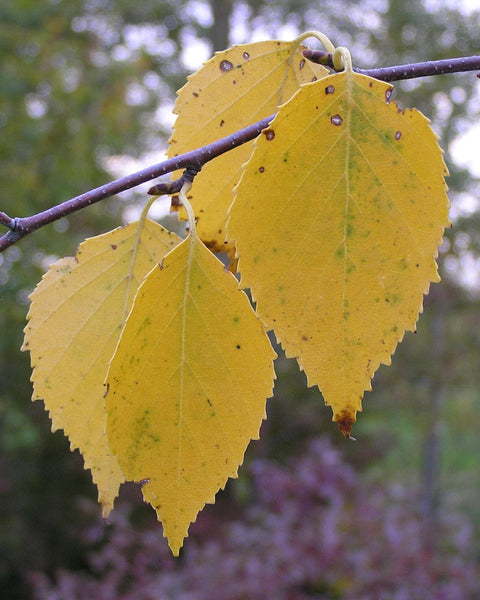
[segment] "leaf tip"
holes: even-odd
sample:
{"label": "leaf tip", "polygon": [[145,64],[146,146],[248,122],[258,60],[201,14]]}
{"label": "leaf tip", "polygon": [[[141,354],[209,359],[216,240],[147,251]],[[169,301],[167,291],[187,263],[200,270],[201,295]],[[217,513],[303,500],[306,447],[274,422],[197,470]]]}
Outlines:
{"label": "leaf tip", "polygon": [[167,538],[168,544],[173,556],[177,559],[183,546],[184,537],[179,543],[170,541],[171,540]]}
{"label": "leaf tip", "polygon": [[102,509],[102,519],[107,520],[110,514],[113,509],[113,502],[103,501],[99,498],[99,502],[101,503]]}
{"label": "leaf tip", "polygon": [[174,557],[179,557],[180,552],[184,545],[185,540],[188,536],[188,530],[191,523],[189,523],[184,527],[171,526],[166,519],[162,519],[160,516],[157,508],[155,508],[157,515],[157,517],[162,524],[163,530],[163,534],[167,541],[168,546]]}
{"label": "leaf tip", "polygon": [[356,421],[355,415],[352,416],[351,414],[345,412],[335,418],[341,432],[345,437],[355,442],[355,438],[351,436],[352,426]]}

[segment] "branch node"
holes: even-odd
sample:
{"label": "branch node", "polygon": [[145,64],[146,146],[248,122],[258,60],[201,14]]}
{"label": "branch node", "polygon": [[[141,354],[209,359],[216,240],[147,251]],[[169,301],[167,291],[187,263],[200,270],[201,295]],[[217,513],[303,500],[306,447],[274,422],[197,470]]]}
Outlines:
{"label": "branch node", "polygon": [[17,228],[17,218],[13,218],[9,217],[6,213],[0,211],[0,223],[7,227],[9,229],[13,231]]}
{"label": "branch node", "polygon": [[147,192],[148,195],[153,195],[157,196],[164,195],[170,195],[178,193],[181,188],[181,178],[173,181],[167,182],[161,182],[149,188]]}
{"label": "branch node", "polygon": [[333,62],[333,55],[330,53],[318,50],[307,49],[303,51],[303,56],[308,59],[317,64],[320,64],[334,69]]}
{"label": "branch node", "polygon": [[159,183],[151,187],[146,193],[150,195],[177,195],[185,182],[193,183],[194,178],[201,169],[201,165],[195,165],[191,165],[186,167],[182,175],[179,179],[172,181]]}
{"label": "branch node", "polygon": [[185,182],[193,183],[193,181],[195,177],[201,169],[203,167],[200,165],[192,165],[190,166],[189,166],[185,169],[181,179]]}

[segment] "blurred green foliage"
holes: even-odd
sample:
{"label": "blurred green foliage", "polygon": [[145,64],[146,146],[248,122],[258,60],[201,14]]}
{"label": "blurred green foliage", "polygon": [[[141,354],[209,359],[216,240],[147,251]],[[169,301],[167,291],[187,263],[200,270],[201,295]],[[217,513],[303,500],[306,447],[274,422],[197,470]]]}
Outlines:
{"label": "blurred green foliage", "polygon": [[[273,37],[291,37],[297,32],[314,28],[324,31],[336,44],[350,47],[355,65],[369,67],[479,53],[479,13],[466,15],[445,6],[404,0],[372,0],[357,4],[344,0],[328,0],[318,5],[309,1],[155,0],[2,0],[0,7],[0,209],[12,216],[30,215],[108,181],[107,159],[118,154],[138,158],[148,151],[165,148],[169,125],[164,115],[173,102],[175,92],[186,80],[189,47],[209,52],[231,42],[247,42],[258,30]],[[364,477],[374,481],[397,480],[414,482],[423,493],[425,517],[433,519],[439,502],[464,507],[480,520],[474,501],[479,485],[477,429],[480,421],[479,372],[478,291],[459,286],[459,275],[466,276],[464,264],[475,264],[480,251],[478,182],[449,159],[449,145],[479,119],[475,76],[471,73],[398,83],[396,99],[405,105],[416,106],[431,118],[448,160],[454,224],[441,251],[440,264],[444,283],[434,286],[416,335],[409,333],[394,357],[392,366],[380,368],[354,431],[358,443],[346,443],[339,434],[335,441]],[[93,516],[84,510],[85,499],[95,499],[96,493],[78,455],[68,452],[68,444],[60,432],[51,435],[49,421],[39,402],[31,405],[28,356],[19,353],[29,294],[48,264],[58,256],[71,255],[81,239],[107,230],[122,222],[123,209],[139,197],[131,194],[125,199],[113,198],[37,231],[0,255],[0,587],[9,598],[29,598],[28,571],[41,571],[51,576],[57,568],[84,569],[86,541],[77,534]],[[262,439],[249,448],[247,460],[263,455],[281,462],[304,451],[310,438],[335,427],[317,389],[308,389],[294,361],[279,359],[275,396],[268,404],[269,418],[262,430]],[[249,501],[248,482],[241,478],[228,488],[226,497]]]}

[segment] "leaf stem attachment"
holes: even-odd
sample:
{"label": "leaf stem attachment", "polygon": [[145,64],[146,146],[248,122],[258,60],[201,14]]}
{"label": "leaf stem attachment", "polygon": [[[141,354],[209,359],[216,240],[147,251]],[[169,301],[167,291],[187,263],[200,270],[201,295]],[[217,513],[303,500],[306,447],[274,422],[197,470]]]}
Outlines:
{"label": "leaf stem attachment", "polygon": [[339,47],[335,49],[332,58],[335,71],[342,71],[346,70],[350,72],[353,72],[352,60],[350,52],[346,47]]}
{"label": "leaf stem attachment", "polygon": [[323,33],[315,31],[308,31],[301,34],[296,38],[294,43],[297,48],[304,40],[310,37],[313,37],[319,40],[325,48],[327,54],[332,56],[333,67],[337,72],[346,70],[351,71],[353,70],[351,55],[349,50],[345,47],[340,47],[336,48],[328,37]]}
{"label": "leaf stem attachment", "polygon": [[182,187],[179,192],[179,200],[186,210],[189,223],[189,232],[193,239],[196,235],[195,214],[192,206],[186,195],[190,190],[192,186],[191,182],[187,180],[183,183]]}
{"label": "leaf stem attachment", "polygon": [[306,39],[310,37],[313,37],[319,40],[329,54],[334,54],[336,49],[334,45],[326,35],[321,32],[315,31],[308,31],[301,34],[295,39],[294,44],[298,46]]}
{"label": "leaf stem attachment", "polygon": [[122,316],[122,324],[124,324],[128,315],[130,294],[131,287],[134,270],[134,267],[140,242],[141,234],[144,227],[148,212],[153,204],[159,197],[158,195],[149,198],[145,205],[139,218],[134,241],[131,253],[130,264],[127,280],[127,288],[125,296],[124,306]]}
{"label": "leaf stem attachment", "polygon": [[193,182],[194,178],[201,169],[201,165],[195,165],[186,167],[181,177],[176,180],[165,182],[161,182],[151,187],[147,192],[147,194],[156,196],[163,195],[170,195],[177,194],[185,181]]}

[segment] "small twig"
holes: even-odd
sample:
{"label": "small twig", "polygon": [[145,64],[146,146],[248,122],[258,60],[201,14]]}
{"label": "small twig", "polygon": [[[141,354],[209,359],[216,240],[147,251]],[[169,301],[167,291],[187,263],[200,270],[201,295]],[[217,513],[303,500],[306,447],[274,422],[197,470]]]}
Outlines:
{"label": "small twig", "polygon": [[199,168],[189,167],[184,172],[181,177],[175,180],[168,182],[161,182],[151,187],[147,192],[147,194],[152,195],[171,195],[178,194],[182,187],[185,182],[193,183],[194,178],[200,170]]}
{"label": "small twig", "polygon": [[10,218],[6,213],[0,211],[0,223],[12,230],[15,229],[16,223],[15,224],[15,219]]}
{"label": "small twig", "polygon": [[[443,74],[447,74],[480,70],[480,56],[465,57],[415,63],[375,69],[366,69],[354,68],[355,72],[388,82]],[[313,62],[327,66],[333,69],[333,59],[332,55],[322,51],[312,50],[304,50],[303,55]]]}
{"label": "small twig", "polygon": [[147,194],[152,195],[171,195],[178,194],[184,182],[183,175],[180,178],[169,182],[160,182],[148,189]]}

